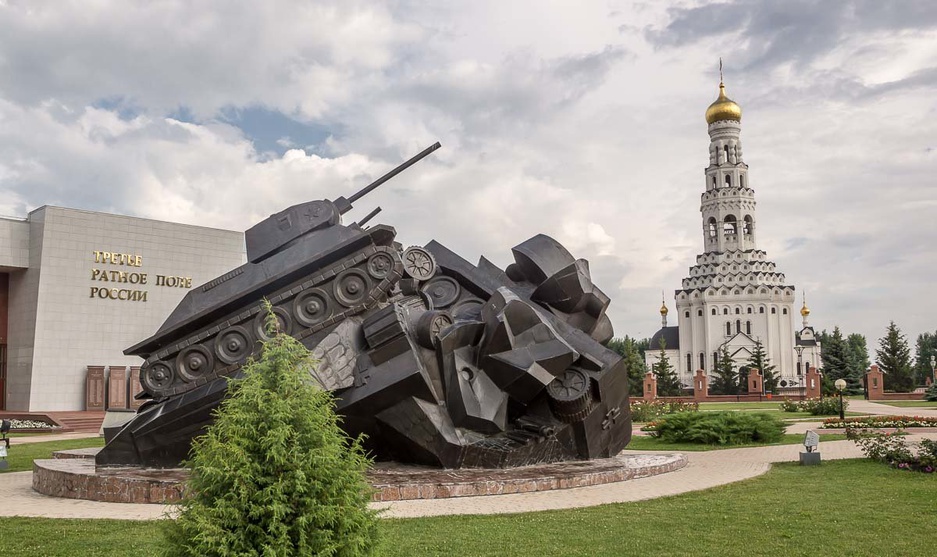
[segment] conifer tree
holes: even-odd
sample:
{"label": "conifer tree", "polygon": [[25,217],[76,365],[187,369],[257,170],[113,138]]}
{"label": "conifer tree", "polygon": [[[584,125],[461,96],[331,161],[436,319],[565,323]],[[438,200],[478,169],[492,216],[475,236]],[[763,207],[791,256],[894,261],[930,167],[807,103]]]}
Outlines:
{"label": "conifer tree", "polygon": [[629,378],[629,396],[636,398],[643,396],[644,379],[647,372],[647,368],[643,357],[638,350],[637,344],[634,339],[626,335],[624,338],[614,338],[608,343],[607,347],[621,355],[623,357]]}
{"label": "conifer tree", "polygon": [[884,386],[886,390],[892,390],[896,392],[911,392],[914,387],[910,357],[910,350],[906,338],[892,320],[887,328],[885,337],[881,338],[879,342],[879,347],[876,351],[876,358],[879,367],[884,374]]}
{"label": "conifer tree", "polygon": [[749,359],[748,363],[751,368],[756,368],[760,370],[762,374],[762,380],[765,392],[776,392],[777,390],[779,379],[775,372],[776,366],[770,363],[770,359],[764,349],[763,343],[759,340],[757,340],[753,351]]}
{"label": "conifer tree", "polygon": [[711,389],[714,394],[733,395],[738,393],[738,371],[726,345],[723,345],[718,352],[718,359],[714,368],[712,378]]}
{"label": "conifer tree", "polygon": [[[368,507],[371,491],[364,474],[370,464],[358,440],[350,440],[339,427],[331,394],[309,381],[310,354],[300,342],[285,334],[277,334],[263,346],[260,358],[245,365],[243,379],[230,380],[228,396],[221,404],[207,433],[195,440],[187,465],[192,470],[178,519],[166,522],[164,553],[176,557],[208,557],[242,555],[271,556],[325,556],[346,557],[370,555],[376,541],[377,517]],[[268,329],[275,328],[272,311],[268,320]]]}
{"label": "conifer tree", "polygon": [[847,387],[845,391],[849,394],[862,394],[863,390],[863,379],[870,366],[866,340],[865,336],[857,333],[851,333],[846,339],[846,351],[847,373],[845,378],[847,382]]}
{"label": "conifer tree", "polygon": [[937,355],[937,333],[932,333],[926,332],[917,336],[915,351],[915,361],[914,370],[915,380],[918,385],[925,385],[928,378],[933,382],[933,368],[930,362],[930,358]]}
{"label": "conifer tree", "polygon": [[656,377],[657,381],[657,396],[678,396],[682,394],[682,386],[676,373],[666,354],[666,343],[662,336],[659,342],[659,347],[660,351],[657,357],[657,361],[652,365],[652,371]]}

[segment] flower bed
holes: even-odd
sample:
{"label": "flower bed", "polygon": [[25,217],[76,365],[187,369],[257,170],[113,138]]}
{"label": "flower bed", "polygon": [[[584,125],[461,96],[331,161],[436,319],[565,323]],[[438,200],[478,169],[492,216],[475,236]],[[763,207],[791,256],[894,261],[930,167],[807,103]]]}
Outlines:
{"label": "flower bed", "polygon": [[49,429],[58,429],[59,426],[38,420],[18,419],[9,419],[11,423],[11,430],[26,430]]}
{"label": "flower bed", "polygon": [[[785,412],[805,412],[814,415],[835,415],[839,414],[840,408],[840,400],[835,397],[827,397],[823,398],[814,398],[797,401],[786,399],[780,404],[780,409]],[[843,410],[848,408],[849,400],[842,400]]]}
{"label": "flower bed", "polygon": [[668,414],[673,414],[681,412],[691,412],[699,410],[699,404],[695,402],[663,401],[659,400],[649,401],[638,400],[631,404],[631,413],[633,422],[647,422]]}
{"label": "flower bed", "polygon": [[853,428],[902,428],[925,427],[937,427],[937,417],[905,416],[872,416],[866,417],[847,418],[841,421],[839,418],[831,418],[824,420],[821,428],[828,429]]}

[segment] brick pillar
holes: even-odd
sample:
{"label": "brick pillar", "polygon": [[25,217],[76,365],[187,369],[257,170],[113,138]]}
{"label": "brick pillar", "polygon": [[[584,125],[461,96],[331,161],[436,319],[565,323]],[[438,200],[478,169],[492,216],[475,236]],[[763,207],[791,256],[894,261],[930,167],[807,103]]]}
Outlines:
{"label": "brick pillar", "polygon": [[874,363],[866,374],[867,387],[869,400],[884,400],[883,372]]}
{"label": "brick pillar", "polygon": [[130,374],[128,382],[129,394],[128,398],[129,402],[129,407],[132,409],[140,409],[138,408],[144,404],[145,400],[138,400],[134,397],[143,390],[142,384],[140,382],[140,372],[141,366],[130,366]]}
{"label": "brick pillar", "polygon": [[750,367],[748,375],[748,394],[761,394],[763,390],[763,378],[759,369]]}
{"label": "brick pillar", "polygon": [[644,386],[644,392],[643,399],[647,401],[655,400],[657,397],[657,381],[656,377],[653,373],[649,372],[645,375]]}
{"label": "brick pillar", "polygon": [[86,378],[86,410],[91,411],[104,411],[105,407],[105,366],[95,366],[89,365]]}
{"label": "brick pillar", "polygon": [[819,398],[821,395],[821,381],[822,375],[817,371],[816,367],[811,366],[805,375],[805,398]]}
{"label": "brick pillar", "polygon": [[107,410],[118,409],[127,409],[128,405],[127,394],[128,394],[127,385],[127,366],[109,366]]}
{"label": "brick pillar", "polygon": [[694,377],[693,383],[694,401],[704,401],[708,396],[708,378],[704,370],[698,368]]}

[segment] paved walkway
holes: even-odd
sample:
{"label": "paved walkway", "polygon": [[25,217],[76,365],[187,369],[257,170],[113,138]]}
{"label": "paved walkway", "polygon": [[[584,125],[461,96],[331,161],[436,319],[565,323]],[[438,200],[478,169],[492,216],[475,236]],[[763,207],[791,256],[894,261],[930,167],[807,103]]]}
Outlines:
{"label": "paved walkway", "polygon": [[874,402],[862,399],[852,399],[848,401],[848,411],[865,414],[880,415],[897,415],[910,416],[937,417],[937,408],[931,407],[912,408],[904,407],[890,406],[887,401]]}
{"label": "paved walkway", "polygon": [[[462,514],[497,514],[573,508],[643,500],[701,490],[747,479],[766,473],[774,462],[798,461],[801,445],[781,445],[686,453],[689,463],[681,470],[666,474],[611,484],[572,489],[518,494],[427,500],[416,500],[374,504],[375,508],[384,508],[386,517],[408,517]],[[139,520],[164,518],[172,507],[159,505],[106,503],[56,498],[38,494],[31,489],[32,472],[0,473],[0,516],[20,516],[62,518],[103,518]],[[863,455],[851,441],[823,441],[821,435],[820,450],[824,460],[859,458]],[[866,401],[852,401],[850,410],[872,414],[923,415],[921,410],[893,407]],[[81,433],[16,439],[14,443],[72,438]],[[818,428],[820,422],[800,422],[789,428],[789,433],[802,433],[808,429]],[[924,437],[937,439],[937,432],[911,436],[907,438],[911,443]],[[624,454],[652,454],[648,451],[629,451]]]}

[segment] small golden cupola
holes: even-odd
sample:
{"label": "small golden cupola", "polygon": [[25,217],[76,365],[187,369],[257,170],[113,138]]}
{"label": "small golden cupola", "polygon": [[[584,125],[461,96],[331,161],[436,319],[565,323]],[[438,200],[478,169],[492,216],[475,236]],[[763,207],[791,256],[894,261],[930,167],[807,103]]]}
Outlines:
{"label": "small golden cupola", "polygon": [[718,121],[729,120],[740,122],[742,113],[741,107],[726,96],[724,83],[720,80],[719,89],[719,96],[707,109],[705,115],[707,124],[711,124]]}
{"label": "small golden cupola", "polygon": [[720,57],[719,64],[720,81],[719,88],[719,96],[707,109],[705,113],[707,124],[712,124],[717,121],[730,120],[740,122],[742,111],[740,106],[726,96],[722,70],[722,60]]}
{"label": "small golden cupola", "polygon": [[662,305],[659,311],[661,316],[662,322],[662,326],[667,327],[667,316],[669,312],[662,294]]}

